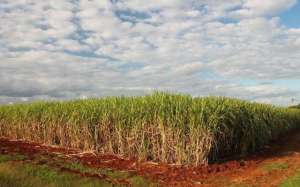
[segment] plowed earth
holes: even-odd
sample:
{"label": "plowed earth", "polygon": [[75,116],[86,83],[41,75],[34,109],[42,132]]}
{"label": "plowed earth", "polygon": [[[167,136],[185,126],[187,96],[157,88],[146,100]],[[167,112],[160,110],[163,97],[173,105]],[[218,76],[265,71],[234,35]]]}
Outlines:
{"label": "plowed earth", "polygon": [[20,153],[24,155],[28,158],[26,162],[32,161],[38,156],[43,156],[48,159],[38,164],[47,164],[60,170],[66,172],[76,173],[83,177],[89,177],[98,178],[102,180],[106,180],[114,184],[121,184],[127,186],[131,186],[126,179],[112,179],[105,175],[78,171],[63,167],[63,166],[50,161],[58,158],[70,162],[80,163],[86,167],[93,168],[113,169],[119,171],[125,171],[133,175],[141,176],[162,186],[213,186],[217,187],[228,186],[260,186],[264,187],[279,186],[284,180],[293,175],[300,169],[300,130],[289,134],[279,140],[274,142],[259,153],[243,159],[239,159],[228,161],[222,163],[205,166],[193,167],[161,164],[150,162],[139,162],[134,159],[126,159],[115,155],[103,154],[99,154],[92,152],[81,152],[77,150],[45,145],[37,143],[18,140],[11,140],[4,138],[0,138],[0,154]]}

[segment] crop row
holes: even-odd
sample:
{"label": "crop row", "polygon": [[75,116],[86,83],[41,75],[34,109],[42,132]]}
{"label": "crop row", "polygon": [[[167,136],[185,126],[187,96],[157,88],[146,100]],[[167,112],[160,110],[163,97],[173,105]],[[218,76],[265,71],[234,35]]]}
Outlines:
{"label": "crop row", "polygon": [[155,93],[151,95],[134,97],[109,97],[98,99],[77,100],[64,102],[37,102],[26,104],[4,105],[0,107],[0,136],[4,137],[22,139],[50,144],[95,151],[103,153],[111,153],[129,157],[134,157],[140,160],[150,160],[160,162],[194,165],[204,164],[218,159],[235,155],[245,155],[261,148],[272,140],[277,138],[290,130],[300,126],[300,110],[244,101],[240,100],[221,97],[192,97],[188,95],[176,95],[165,93]]}

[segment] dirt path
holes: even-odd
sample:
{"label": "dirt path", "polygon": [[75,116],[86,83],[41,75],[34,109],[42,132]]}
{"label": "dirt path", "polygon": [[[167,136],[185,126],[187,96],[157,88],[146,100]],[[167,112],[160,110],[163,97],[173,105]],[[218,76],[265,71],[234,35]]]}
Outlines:
{"label": "dirt path", "polygon": [[[88,152],[82,153],[76,150],[49,146],[21,141],[16,141],[0,138],[0,153],[4,154],[14,152],[21,153],[32,159],[38,155],[47,156],[48,159],[60,158],[68,162],[78,162],[87,167],[92,168],[109,168],[128,172],[132,175],[142,176],[152,181],[157,182],[164,186],[227,186],[231,187],[236,186],[279,186],[282,181],[295,174],[300,168],[300,130],[288,135],[277,141],[272,143],[272,146],[267,148],[260,153],[242,160],[229,161],[219,164],[215,164],[207,166],[197,167],[187,167],[162,164],[158,164],[150,162],[138,162],[133,159],[126,159],[113,155],[108,155],[96,154],[92,152]],[[89,175],[101,178],[106,177],[107,180],[113,180],[106,176],[86,173],[80,173],[80,171],[73,171],[69,169],[64,169],[70,172],[78,172],[82,175]],[[122,184],[130,184],[126,179],[116,180],[114,179],[113,183]]]}

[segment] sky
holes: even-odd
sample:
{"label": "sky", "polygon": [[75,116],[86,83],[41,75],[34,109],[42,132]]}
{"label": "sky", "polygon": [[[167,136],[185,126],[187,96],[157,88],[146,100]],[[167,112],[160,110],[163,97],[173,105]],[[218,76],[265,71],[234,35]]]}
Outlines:
{"label": "sky", "polygon": [[155,90],[189,94],[193,96],[225,96],[278,105],[290,105],[293,99],[300,103],[300,2],[296,0],[134,0],[49,0],[45,1],[29,0],[0,0],[0,103],[29,102],[35,100],[59,100],[117,95],[141,95],[150,93]]}

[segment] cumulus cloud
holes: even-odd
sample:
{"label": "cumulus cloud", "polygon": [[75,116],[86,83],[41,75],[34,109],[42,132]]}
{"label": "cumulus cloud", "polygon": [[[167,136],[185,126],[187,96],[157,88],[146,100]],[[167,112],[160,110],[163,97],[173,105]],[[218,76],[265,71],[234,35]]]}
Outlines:
{"label": "cumulus cloud", "polygon": [[290,8],[296,4],[298,0],[279,0],[273,1],[275,0],[263,0],[265,1],[257,0],[246,0],[242,5],[241,9],[232,12],[232,15],[238,17],[248,17],[267,16],[273,16],[286,10]]}
{"label": "cumulus cloud", "polygon": [[[61,99],[95,97],[106,95],[140,95],[156,90],[160,90],[189,93],[193,95],[221,95],[235,97],[279,104],[287,104],[292,97],[299,98],[298,90],[287,87],[280,87],[273,82],[277,80],[299,80],[300,71],[300,29],[285,27],[278,14],[291,8],[298,1],[294,0],[263,1],[253,0],[205,0],[201,1],[191,0],[182,1],[174,0],[153,0],[149,1],[131,0],[88,0],[64,0],[34,1],[34,0],[0,1],[0,22],[4,26],[0,28],[0,103],[19,102],[29,101],[37,99]],[[247,84],[248,80],[252,80],[255,84]],[[267,85],[261,83],[266,81],[271,83]]]}

